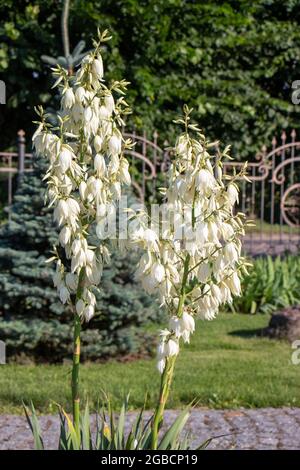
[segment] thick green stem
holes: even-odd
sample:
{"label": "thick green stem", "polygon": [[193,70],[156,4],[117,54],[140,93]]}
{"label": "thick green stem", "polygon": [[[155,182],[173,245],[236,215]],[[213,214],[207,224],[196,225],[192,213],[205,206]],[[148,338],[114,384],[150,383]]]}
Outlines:
{"label": "thick green stem", "polygon": [[[162,424],[165,407],[167,402],[171,387],[173,376],[176,359],[176,356],[171,356],[167,358],[165,367],[161,377],[160,391],[158,403],[154,414],[152,428],[152,432],[151,449],[156,451],[158,444],[158,435],[161,423]],[[178,317],[182,316],[186,293],[186,287],[189,270],[190,255],[187,255],[184,265],[184,272],[183,274],[181,291],[177,313]]]}
{"label": "thick green stem", "polygon": [[167,359],[165,368],[162,375],[161,380],[159,400],[154,416],[153,421],[152,430],[152,434],[151,449],[153,450],[157,449],[158,441],[158,434],[160,426],[163,420],[163,416],[166,404],[169,394],[171,386],[173,375],[176,358],[176,356],[172,356]]}
{"label": "thick green stem", "polygon": [[79,377],[80,355],[80,340],[81,324],[80,319],[76,313],[74,320],[74,332],[73,355],[72,380],[72,392],[73,414],[73,422],[76,433],[80,440],[80,408],[79,385]]}
{"label": "thick green stem", "polygon": [[64,0],[63,5],[63,10],[61,20],[62,38],[64,54],[66,58],[69,58],[70,54],[69,34],[68,27],[69,14],[70,4],[70,0]]}
{"label": "thick green stem", "polygon": [[[73,349],[73,355],[72,378],[71,384],[72,394],[73,422],[76,433],[79,441],[80,441],[80,406],[79,383],[79,378],[80,356],[80,344],[81,322],[79,315],[75,311],[74,318],[74,326]],[[83,267],[80,272],[79,277],[78,286],[76,296],[76,302],[81,298],[84,287],[85,270]]]}

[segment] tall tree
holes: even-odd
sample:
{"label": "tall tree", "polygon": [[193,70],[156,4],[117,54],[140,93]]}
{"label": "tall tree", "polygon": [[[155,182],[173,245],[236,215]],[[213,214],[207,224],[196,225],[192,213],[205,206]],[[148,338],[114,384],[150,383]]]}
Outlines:
{"label": "tall tree", "polygon": [[[300,77],[300,2],[296,0],[238,0],[196,2],[192,0],[117,0],[113,2],[106,0],[72,0],[70,8],[71,49],[81,39],[88,39],[95,34],[97,26],[110,29],[114,37],[106,52],[110,55],[108,76],[126,75],[132,84],[127,100],[136,109],[131,124],[140,128],[158,129],[162,139],[172,137],[173,129],[169,124],[182,107],[183,102],[196,104],[195,108],[196,118],[202,125],[210,139],[220,138],[232,142],[234,157],[251,159],[261,146],[271,140],[271,136],[283,128],[295,127],[299,129],[298,107],[291,104],[291,83]],[[10,125],[1,139],[1,148],[14,143],[16,130],[22,126],[30,134],[33,105],[39,103],[49,104],[48,83],[48,74],[40,59],[42,53],[56,57],[63,54],[60,27],[62,4],[54,0],[20,1],[0,0],[0,78],[7,82],[8,104],[1,107],[0,125],[4,130],[4,123],[9,121]]]}

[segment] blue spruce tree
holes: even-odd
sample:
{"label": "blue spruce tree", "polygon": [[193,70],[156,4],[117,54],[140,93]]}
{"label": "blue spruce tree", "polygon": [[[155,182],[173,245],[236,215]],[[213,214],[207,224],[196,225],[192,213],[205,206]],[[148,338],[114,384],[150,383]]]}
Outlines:
{"label": "blue spruce tree", "polygon": [[[62,305],[58,298],[52,281],[53,267],[46,262],[57,239],[57,232],[52,220],[52,214],[44,204],[44,189],[42,178],[46,168],[46,162],[34,156],[33,171],[24,174],[21,180],[12,205],[9,222],[0,228],[0,339],[6,342],[8,358],[19,360],[30,358],[36,361],[58,362],[70,354],[72,342],[71,325],[72,312]],[[149,321],[157,319],[157,309],[154,303],[134,281],[133,274],[136,254],[114,255],[111,265],[104,270],[97,306],[98,314],[85,328],[82,335],[82,359],[97,359],[149,352],[153,345],[151,337],[143,332],[142,326]]]}

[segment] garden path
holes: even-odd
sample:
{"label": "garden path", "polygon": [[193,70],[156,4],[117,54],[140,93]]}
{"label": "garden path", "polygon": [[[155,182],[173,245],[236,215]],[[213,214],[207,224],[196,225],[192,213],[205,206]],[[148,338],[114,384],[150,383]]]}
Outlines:
{"label": "garden path", "polygon": [[[213,440],[209,446],[210,449],[300,449],[300,408],[285,408],[240,409],[234,410],[214,410],[198,408],[193,410],[185,429],[191,433],[192,443],[192,448],[196,448],[203,441],[212,436],[223,436]],[[13,415],[0,415],[0,450],[11,449],[33,449],[33,444],[31,433],[24,417]],[[57,448],[57,438],[59,429],[57,416],[48,415],[40,417],[41,428],[44,435],[45,448],[52,449]],[[166,423],[171,423],[179,412],[175,410],[167,410],[166,415]],[[136,413],[130,412],[128,422],[133,420]],[[149,411],[144,415],[149,416]]]}

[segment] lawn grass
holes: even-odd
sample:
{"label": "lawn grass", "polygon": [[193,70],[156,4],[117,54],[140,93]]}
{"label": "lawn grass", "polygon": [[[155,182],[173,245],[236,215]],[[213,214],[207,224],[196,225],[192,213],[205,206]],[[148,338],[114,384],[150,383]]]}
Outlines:
{"label": "lawn grass", "polygon": [[[300,366],[292,365],[291,360],[292,349],[288,343],[257,337],[254,331],[267,325],[269,318],[265,315],[254,316],[235,314],[223,314],[211,322],[199,322],[194,336],[190,345],[185,347],[178,359],[174,384],[168,405],[169,408],[180,407],[197,398],[199,406],[206,406],[215,408],[300,406]],[[22,400],[27,401],[32,399],[38,411],[46,413],[56,412],[55,401],[68,408],[70,369],[70,365],[44,366],[11,365],[0,366],[0,413],[22,413]],[[154,405],[159,383],[159,376],[155,369],[155,359],[124,363],[113,361],[103,364],[85,364],[81,368],[82,395],[88,395],[91,406],[95,406],[102,390],[108,392],[118,407],[127,391],[131,392],[130,404],[132,408],[140,407],[143,403],[145,394],[148,394],[148,408]]]}
{"label": "lawn grass", "polygon": [[283,233],[284,234],[299,234],[299,227],[291,227],[285,224],[282,225],[278,224],[271,224],[265,221],[261,222],[260,220],[254,220],[255,225],[246,227],[246,236],[247,234],[256,233],[261,233],[261,232],[266,235]]}

